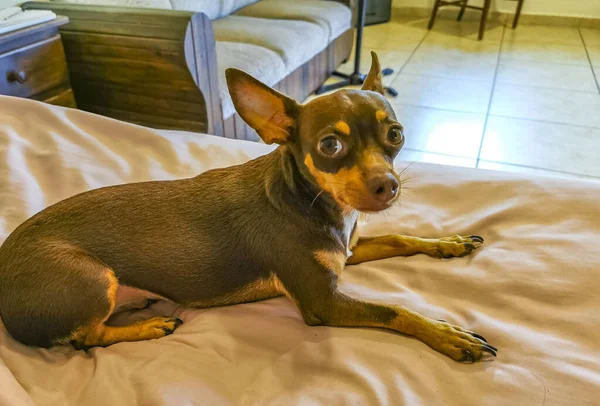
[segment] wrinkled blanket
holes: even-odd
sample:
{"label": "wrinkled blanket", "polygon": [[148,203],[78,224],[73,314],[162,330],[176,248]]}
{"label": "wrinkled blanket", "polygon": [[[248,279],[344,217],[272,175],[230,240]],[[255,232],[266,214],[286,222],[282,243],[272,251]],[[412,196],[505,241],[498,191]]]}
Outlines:
{"label": "wrinkled blanket", "polygon": [[[456,363],[414,339],[376,329],[308,327],[292,302],[284,298],[223,308],[191,310],[160,302],[148,309],[120,316],[137,321],[151,314],[177,315],[185,322],[173,335],[161,339],[94,349],[87,353],[66,346],[48,350],[29,348],[16,342],[0,327],[0,404],[14,405],[340,405],[600,405],[600,183],[586,180],[526,177],[522,175],[415,163],[405,173],[413,178],[398,205],[384,214],[370,216],[365,234],[398,233],[430,237],[477,233],[487,241],[473,256],[442,261],[424,256],[388,259],[346,268],[341,278],[340,289],[354,297],[401,305],[479,332],[500,350],[496,360],[469,365]],[[100,186],[145,180],[189,177],[214,167],[240,163],[271,150],[268,146],[197,134],[152,130],[77,111],[58,108],[26,100],[0,97],[0,243],[22,221],[50,204],[77,193]]]}

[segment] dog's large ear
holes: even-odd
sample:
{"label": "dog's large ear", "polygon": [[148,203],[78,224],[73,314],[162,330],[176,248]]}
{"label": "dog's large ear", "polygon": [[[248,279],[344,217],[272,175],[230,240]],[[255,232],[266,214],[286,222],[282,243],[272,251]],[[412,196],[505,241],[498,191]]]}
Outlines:
{"label": "dog's large ear", "polygon": [[365,80],[361,89],[366,90],[374,91],[384,95],[384,88],[382,82],[382,77],[381,68],[377,54],[373,51],[371,51],[372,62],[370,70]]}
{"label": "dog's large ear", "polygon": [[226,77],[229,90],[235,109],[244,121],[257,132],[264,142],[268,144],[276,143],[281,145],[288,141],[295,123],[299,106],[294,100],[278,92],[244,72],[230,67],[226,72]]}

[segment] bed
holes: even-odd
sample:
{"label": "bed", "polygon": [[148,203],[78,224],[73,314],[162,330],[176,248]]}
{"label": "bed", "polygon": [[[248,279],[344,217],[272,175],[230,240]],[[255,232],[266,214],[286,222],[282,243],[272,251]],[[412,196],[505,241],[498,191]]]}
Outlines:
{"label": "bed", "polygon": [[[600,182],[542,177],[414,163],[407,171],[411,189],[403,191],[401,203],[383,215],[372,215],[365,227],[365,234],[398,233],[425,236],[478,233],[487,240],[483,248],[466,258],[440,260],[422,256],[387,259],[346,268],[339,283],[342,291],[364,299],[401,305],[479,332],[500,349],[497,359],[470,365],[456,363],[414,339],[375,329],[308,327],[293,304],[285,298],[222,308],[191,310],[160,302],[145,310],[119,315],[123,322],[160,314],[180,317],[185,323],[172,335],[159,340],[118,344],[85,352],[65,346],[48,350],[29,348],[13,340],[0,326],[0,404],[8,405],[382,405],[599,405],[600,397]],[[270,146],[192,133],[152,130],[79,111],[55,107],[28,100],[0,96],[0,243],[22,221],[53,202],[95,187],[137,181],[189,177],[212,168],[244,162],[269,151]]]}

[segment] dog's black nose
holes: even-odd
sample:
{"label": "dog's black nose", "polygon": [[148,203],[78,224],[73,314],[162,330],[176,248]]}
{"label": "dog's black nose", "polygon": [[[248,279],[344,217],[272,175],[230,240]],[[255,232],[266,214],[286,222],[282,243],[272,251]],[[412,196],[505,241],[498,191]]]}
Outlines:
{"label": "dog's black nose", "polygon": [[368,182],[368,187],[373,197],[378,201],[386,203],[393,199],[397,195],[399,187],[399,184],[397,180],[393,175],[389,173],[385,175],[381,175],[371,178]]}

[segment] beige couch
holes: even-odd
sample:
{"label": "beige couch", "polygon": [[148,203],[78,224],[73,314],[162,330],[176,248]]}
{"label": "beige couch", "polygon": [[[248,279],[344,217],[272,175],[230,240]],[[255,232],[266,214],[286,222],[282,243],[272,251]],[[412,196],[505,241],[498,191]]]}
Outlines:
{"label": "beige couch", "polygon": [[[307,97],[349,56],[352,46],[352,11],[346,2],[315,0],[61,0],[48,3],[27,3],[24,8],[49,8],[70,18],[72,22],[61,30],[78,108],[153,127],[208,132],[236,138],[257,139],[255,135],[236,114],[227,91],[224,72],[226,68],[235,67],[248,72],[262,81],[300,99]],[[100,44],[117,48],[123,43],[136,56],[133,60],[116,51],[91,49],[89,44]],[[206,105],[202,112],[189,108],[192,81],[201,93],[200,97],[191,97],[195,102]],[[113,75],[129,75],[126,67],[131,65],[137,70],[132,76],[141,79],[124,82]],[[174,100],[153,110],[149,98],[166,99]],[[152,93],[152,86],[162,87],[166,84],[171,90],[171,97],[165,90]],[[154,49],[155,58],[138,51]],[[180,37],[163,31],[178,28]],[[114,58],[123,58],[122,64],[114,68]],[[165,61],[164,54],[172,53],[172,62]],[[147,75],[154,75],[155,85],[150,84]],[[144,75],[139,72],[145,62],[148,66]],[[156,41],[153,48],[147,41]],[[180,44],[165,43],[174,40]],[[180,69],[183,60],[186,69]],[[136,95],[145,97],[145,103]]]}

